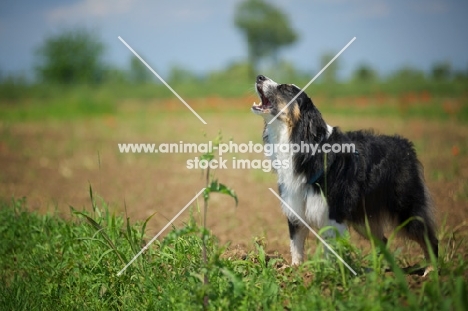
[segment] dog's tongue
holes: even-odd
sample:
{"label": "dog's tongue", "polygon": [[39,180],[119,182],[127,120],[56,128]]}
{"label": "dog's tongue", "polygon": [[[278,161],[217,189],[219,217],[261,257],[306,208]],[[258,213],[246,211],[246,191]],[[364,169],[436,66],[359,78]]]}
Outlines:
{"label": "dog's tongue", "polygon": [[262,110],[268,108],[270,108],[271,104],[268,99],[264,94],[262,89],[257,86],[257,90],[260,97],[261,102],[257,104],[257,103],[254,102],[253,104],[253,108],[258,110]]}
{"label": "dog's tongue", "polygon": [[270,105],[270,104],[269,100],[265,97],[263,93],[261,93],[261,105],[264,107],[269,107]]}

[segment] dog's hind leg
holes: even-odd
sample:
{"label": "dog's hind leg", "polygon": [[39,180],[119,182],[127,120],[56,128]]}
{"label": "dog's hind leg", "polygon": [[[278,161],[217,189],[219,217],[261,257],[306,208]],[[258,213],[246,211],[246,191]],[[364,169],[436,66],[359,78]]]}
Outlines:
{"label": "dog's hind leg", "polygon": [[337,238],[336,237],[336,233],[338,232],[339,237],[340,236],[346,231],[347,227],[345,224],[339,223],[336,221],[332,219],[330,219],[327,225],[332,227],[335,229],[327,230],[323,235],[325,239]]}
{"label": "dog's hind leg", "polygon": [[[345,231],[347,230],[347,226],[343,223],[340,223],[330,218],[327,225],[333,227],[333,229],[326,230],[323,234],[324,239],[328,241],[328,240],[335,239],[337,236],[338,232],[338,236],[342,236]],[[324,247],[324,253],[326,257],[329,256],[330,250],[325,244]]]}
{"label": "dog's hind leg", "polygon": [[[438,258],[438,240],[436,234],[435,223],[432,211],[428,201],[419,197],[416,197],[420,200],[413,200],[411,205],[406,209],[401,211],[398,217],[398,225],[402,224],[409,219],[411,219],[403,228],[403,234],[409,239],[417,242],[424,252],[425,259],[429,264],[431,261],[430,251],[432,251],[436,259]],[[424,273],[424,276],[433,269],[430,265]]]}
{"label": "dog's hind leg", "polygon": [[[408,219],[413,218],[403,229],[406,237],[418,243],[424,252],[426,261],[430,263],[431,261],[430,251],[432,251],[436,259],[438,258],[438,241],[436,233],[436,227],[434,218],[432,201],[429,195],[429,192],[425,184],[421,166],[419,166],[419,176],[417,176],[418,180],[414,184],[413,190],[411,193],[400,191],[404,194],[406,209],[400,209],[398,221],[400,224]],[[432,268],[430,265],[423,274],[426,275]]]}
{"label": "dog's hind leg", "polygon": [[[410,239],[418,243],[424,252],[424,255],[427,262],[431,261],[430,253],[430,249],[431,249],[436,259],[438,258],[438,241],[432,219],[423,214],[421,221],[420,219],[412,220],[404,229],[405,235]],[[424,276],[433,269],[429,266],[424,273]],[[426,237],[428,242],[426,244]]]}
{"label": "dog's hind leg", "polygon": [[384,229],[383,225],[379,222],[375,223],[370,224],[370,231],[369,233],[367,229],[365,224],[352,224],[352,226],[359,235],[369,240],[373,238],[373,239],[377,239],[379,241],[383,243],[381,244],[387,245],[388,240],[385,236],[384,233]]}
{"label": "dog's hind leg", "polygon": [[293,223],[288,219],[289,232],[290,236],[290,248],[292,259],[292,265],[298,265],[302,263],[304,259],[304,247],[306,236],[307,238],[308,230],[302,223]]}
{"label": "dog's hind leg", "polygon": [[[431,262],[430,249],[431,249],[436,259],[438,258],[438,241],[434,227],[430,219],[423,217],[423,221],[419,220],[413,220],[404,228],[404,232],[407,237],[412,240],[418,243],[424,252],[425,260],[429,263]],[[423,276],[426,276],[429,272],[433,271],[433,267],[430,263],[425,269]],[[427,238],[428,243],[425,242]]]}

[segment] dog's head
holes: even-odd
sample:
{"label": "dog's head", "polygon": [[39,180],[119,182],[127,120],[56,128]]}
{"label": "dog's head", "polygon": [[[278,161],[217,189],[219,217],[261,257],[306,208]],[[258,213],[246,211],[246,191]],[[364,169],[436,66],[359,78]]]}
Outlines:
{"label": "dog's head", "polygon": [[256,79],[255,87],[261,100],[260,104],[254,104],[251,109],[254,113],[262,116],[267,124],[278,115],[274,122],[281,122],[287,125],[292,139],[296,141],[322,141],[329,130],[320,113],[306,93],[301,91],[301,89],[293,84],[279,84],[268,78],[260,74]]}
{"label": "dog's head", "polygon": [[[278,120],[292,124],[297,122],[305,112],[316,110],[311,100],[305,92],[301,92],[301,89],[293,84],[279,84],[268,78],[262,75],[256,77],[255,88],[261,100],[259,104],[254,103],[251,109],[253,113],[263,116],[265,121],[269,122],[272,119],[281,111],[282,111],[278,118]],[[292,102],[291,102],[294,98],[296,99]]]}

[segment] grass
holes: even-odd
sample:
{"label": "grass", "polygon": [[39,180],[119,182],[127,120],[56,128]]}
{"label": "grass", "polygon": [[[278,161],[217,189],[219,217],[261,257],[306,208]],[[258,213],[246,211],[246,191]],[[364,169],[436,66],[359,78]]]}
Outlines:
{"label": "grass", "polygon": [[[227,246],[219,245],[216,238],[208,232],[206,236],[208,257],[207,264],[202,259],[202,229],[192,217],[184,226],[172,229],[163,239],[152,246],[118,278],[117,273],[141,248],[148,239],[145,235],[146,222],[131,224],[129,219],[110,213],[105,204],[92,203],[92,212],[79,212],[72,210],[71,219],[65,220],[52,215],[41,215],[27,211],[27,202],[23,199],[0,203],[0,310],[11,310],[203,310],[204,295],[209,297],[208,310],[381,310],[398,309],[421,310],[464,310],[468,308],[466,271],[468,264],[463,258],[467,241],[458,239],[454,245],[454,233],[442,231],[439,273],[432,273],[425,279],[405,275],[397,266],[394,273],[385,272],[386,265],[402,261],[387,253],[378,256],[375,250],[369,254],[364,254],[352,245],[347,238],[340,239],[332,245],[353,267],[359,274],[356,278],[335,259],[326,260],[318,250],[299,268],[284,268],[285,260],[267,255],[261,242],[255,243],[252,251],[242,257],[230,252]],[[205,273],[210,281],[204,285]],[[374,272],[366,272],[367,267],[372,267]]]}
{"label": "grass", "polygon": [[[89,212],[72,210],[70,219],[66,220],[53,215],[42,215],[29,211],[25,199],[0,202],[0,310],[129,310],[191,310],[204,309],[204,299],[208,296],[209,310],[288,310],[343,309],[380,310],[394,309],[427,310],[468,310],[467,290],[468,250],[463,228],[443,229],[440,234],[439,274],[433,273],[427,278],[406,275],[398,267],[414,261],[397,253],[396,258],[384,250],[380,256],[375,249],[369,253],[359,249],[348,239],[341,239],[332,246],[359,274],[355,277],[335,259],[326,260],[319,251],[309,255],[309,260],[296,269],[286,268],[284,259],[266,254],[263,242],[254,242],[245,257],[219,243],[217,237],[204,230],[193,215],[185,225],[174,227],[164,238],[155,242],[121,277],[116,275],[152,236],[146,236],[147,221],[132,223],[125,217],[111,213],[106,204],[93,202]],[[111,147],[95,154],[100,164],[118,166],[119,174],[99,176],[99,180],[114,180],[128,172],[137,175],[139,184],[152,184],[156,178],[144,179],[146,171],[157,172],[166,162],[154,161],[155,157],[133,157],[139,160],[127,166],[120,155],[118,165],[109,160],[117,142],[126,139],[173,141],[176,133],[183,132],[184,140],[197,140],[199,121],[176,100],[176,111],[155,105],[149,99],[174,97],[167,91],[149,84],[135,89],[106,87],[40,88],[25,91],[20,88],[0,99],[0,116],[3,126],[1,150],[11,155],[5,162],[29,157],[38,149],[51,164],[68,158],[82,146],[88,147],[82,153],[87,156],[102,145]],[[376,90],[353,90],[351,85],[344,86],[338,93],[328,94],[326,89],[319,84],[311,86],[321,99],[316,101],[324,114],[353,115],[360,118],[371,116],[399,116],[389,121],[415,117],[442,120],[468,120],[468,104],[462,89],[453,92],[457,102],[444,104],[445,96],[451,96],[450,90],[434,90],[434,96],[422,104],[397,92],[386,98],[384,103],[372,102]],[[462,135],[451,135],[460,131],[461,125],[437,136],[414,125],[403,128],[416,138],[422,158],[428,163],[430,180],[452,181],[459,185],[453,192],[461,207],[468,193],[461,171],[466,150]],[[196,107],[202,109],[213,130],[221,127],[241,142],[247,139],[259,139],[259,123],[246,112],[251,102],[221,98],[223,115],[213,106]],[[0,177],[5,183],[16,179],[31,180],[27,193],[32,197],[34,192],[49,193],[42,187],[45,173],[51,173],[47,177],[65,184],[66,180],[57,178],[53,170],[40,170],[29,162],[11,163],[15,166],[25,165],[27,169],[10,171]],[[257,170],[252,173],[255,184],[274,183],[275,177]],[[200,179],[191,179],[177,171],[177,184],[186,189]],[[237,96],[252,86],[235,85],[222,93]],[[197,97],[196,89],[174,87],[183,96]],[[109,183],[115,194],[108,197],[118,201],[121,189],[129,186],[119,186]],[[86,158],[76,156],[75,172],[83,171]],[[204,262],[202,254],[203,243],[202,236],[206,237],[208,260]],[[23,131],[23,124],[16,126],[15,121],[30,121],[31,129]],[[68,181],[74,191],[83,181],[75,179]],[[56,119],[51,129],[46,129],[46,119]],[[37,174],[37,178],[21,176],[22,171]],[[152,196],[159,200],[165,195],[151,190]],[[370,98],[363,103],[355,102],[360,95]],[[450,196],[448,188],[440,188],[443,196]],[[454,208],[449,202],[442,205],[446,210]],[[145,195],[131,188],[139,199]],[[142,170],[136,172],[136,162],[141,164]],[[88,180],[92,169],[82,176]],[[166,183],[172,176],[163,175]],[[391,266],[395,272],[384,272]],[[240,195],[248,195],[245,187]],[[59,192],[66,188],[54,187]],[[218,96],[214,92],[205,96]],[[92,116],[105,116],[89,120]],[[239,129],[240,122],[246,125]]]}
{"label": "grass", "polygon": [[[425,117],[439,119],[453,118],[462,121],[468,120],[468,91],[466,81],[458,81],[438,82],[430,80],[412,81],[397,81],[364,82],[350,81],[344,83],[330,84],[317,82],[310,86],[307,92],[311,97],[318,100],[318,105],[322,104],[322,111],[344,114],[372,116],[393,115],[409,117]],[[66,119],[89,116],[114,114],[121,110],[122,103],[130,101],[142,103],[142,105],[154,105],[155,101],[167,102],[176,98],[167,87],[161,84],[151,83],[135,85],[126,83],[111,83],[96,85],[28,85],[16,83],[2,83],[0,87],[0,120],[14,121],[21,120]],[[243,104],[251,104],[250,97],[256,100],[255,92],[250,80],[244,79],[233,80],[225,78],[175,83],[170,84],[182,97],[190,102],[202,100],[212,103],[204,107],[193,106],[197,110],[216,110],[223,109],[236,110],[231,103],[228,107],[213,106],[213,99],[239,99],[237,108]],[[308,80],[298,78],[291,81],[300,86],[307,84]],[[346,104],[336,104],[341,98]],[[393,100],[396,104],[388,105],[389,100]],[[181,102],[176,107],[184,108]],[[248,103],[244,101],[249,97]]]}

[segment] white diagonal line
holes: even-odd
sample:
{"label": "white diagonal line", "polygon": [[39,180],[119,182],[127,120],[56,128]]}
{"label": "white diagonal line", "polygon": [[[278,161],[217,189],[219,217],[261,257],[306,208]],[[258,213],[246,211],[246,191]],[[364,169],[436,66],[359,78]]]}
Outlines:
{"label": "white diagonal line", "polygon": [[158,234],[143,247],[139,253],[134,256],[122,270],[117,273],[117,276],[119,276],[140,256],[159,236],[159,235],[167,229],[195,200],[205,189],[206,188],[203,188],[188,202],[186,206],[179,211],[179,213],[174,216],[174,218],[169,221],[164,228],[160,230]]}
{"label": "white diagonal line", "polygon": [[306,88],[318,78],[335,60],[353,43],[356,38],[357,37],[353,37],[353,39],[343,48],[341,50],[337,55],[333,58],[315,75],[301,90],[286,106],[282,108],[274,118],[267,123],[270,124],[279,117],[279,116],[290,104],[296,100],[298,96],[304,92]]}
{"label": "white diagonal line", "polygon": [[339,256],[322,238],[294,211],[272,188],[268,188],[295,216],[313,233],[329,250],[331,252],[355,275],[357,275],[357,273]]}
{"label": "white diagonal line", "polygon": [[118,39],[136,56],[153,74],[179,99],[193,114],[197,116],[200,121],[206,125],[207,123],[200,116],[200,115],[195,112],[190,105],[189,106],[186,102],[170,85],[154,70],[141,58],[139,54],[134,51],[126,42],[126,41],[119,36],[118,35]]}

